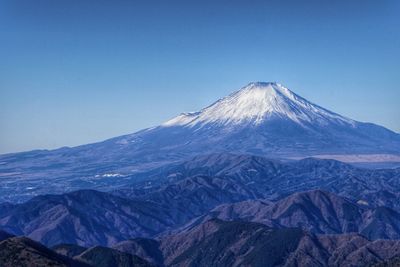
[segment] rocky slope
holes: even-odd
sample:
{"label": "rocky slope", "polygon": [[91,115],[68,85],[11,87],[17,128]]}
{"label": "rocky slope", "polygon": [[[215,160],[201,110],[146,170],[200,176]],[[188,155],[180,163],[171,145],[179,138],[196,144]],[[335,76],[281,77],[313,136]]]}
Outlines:
{"label": "rocky slope", "polygon": [[152,265],[138,256],[116,250],[110,248],[95,246],[97,247],[90,248],[86,250],[80,254],[74,257],[75,260],[89,264],[92,266],[101,267],[151,267]]}
{"label": "rocky slope", "polygon": [[111,247],[120,251],[137,255],[152,264],[156,266],[164,266],[164,258],[162,250],[161,252],[160,244],[158,240],[142,238],[137,238],[119,242]]}
{"label": "rocky slope", "polygon": [[83,267],[87,267],[91,266],[86,264],[58,254],[42,245],[27,238],[23,237],[14,237],[6,239],[0,242],[0,266],[6,267],[25,266],[41,266],[45,267],[49,266],[65,267],[70,266]]}
{"label": "rocky slope", "polygon": [[[160,200],[165,201],[164,192],[169,192],[177,196],[185,195],[185,192],[206,190],[210,195],[217,196],[222,193],[225,198],[232,198],[228,202],[236,202],[240,198],[250,199],[259,198],[275,200],[297,192],[315,189],[321,189],[332,192],[351,199],[355,202],[360,201],[366,205],[374,207],[385,206],[400,211],[400,204],[397,200],[400,196],[400,169],[388,169],[374,170],[358,168],[335,160],[324,160],[311,158],[290,162],[281,162],[257,156],[222,153],[199,156],[182,163],[169,165],[143,174],[148,181],[125,186],[125,187],[112,193],[125,197],[149,200],[160,198]],[[144,178],[138,177],[139,180]],[[232,196],[228,195],[233,192]]]}
{"label": "rocky slope", "polygon": [[89,190],[73,192],[63,195],[54,195],[39,197],[20,205],[0,219],[0,225],[6,230],[18,235],[24,235],[50,246],[65,243],[77,244],[88,247],[98,245],[112,245],[128,239],[142,237],[153,237],[175,231],[183,228],[188,229],[212,218],[220,218],[226,220],[242,220],[259,222],[275,228],[298,227],[316,233],[332,234],[357,232],[371,239],[385,238],[390,239],[400,238],[400,216],[397,212],[386,207],[371,208],[358,204],[334,194],[318,190],[294,194],[275,202],[259,200],[251,200],[215,207],[226,200],[226,194],[245,197],[248,192],[240,194],[241,190],[231,190],[229,186],[222,186],[220,190],[209,192],[209,188],[213,189],[213,184],[206,184],[205,189],[197,190],[198,183],[194,183],[193,190],[177,194],[175,188],[166,191],[151,200],[144,201],[126,199],[109,194]]}
{"label": "rocky slope", "polygon": [[381,240],[371,241],[359,234],[316,235],[297,228],[274,228],[260,223],[241,221],[225,221],[218,219],[211,219],[188,229],[156,239],[130,239],[116,244],[111,248],[97,246],[89,248],[73,245],[58,245],[51,250],[25,237],[12,237],[0,242],[0,266],[88,266],[121,267],[150,266],[285,266],[373,266],[394,266],[400,256],[400,240]]}
{"label": "rocky slope", "polygon": [[[289,228],[279,229],[269,227],[263,224],[240,221],[233,221],[229,222],[216,219],[211,219],[185,231],[163,237],[157,241],[153,247],[159,249],[163,256],[163,263],[159,266],[339,266],[367,266],[392,259],[400,254],[400,241],[384,240],[370,241],[364,237],[356,234],[326,235],[315,235],[296,228]],[[136,242],[131,253],[140,250]],[[125,246],[124,251],[129,252],[129,248]]]}
{"label": "rocky slope", "polygon": [[151,264],[147,261],[140,257],[136,256],[133,250],[126,252],[107,247],[96,246],[89,248],[71,244],[62,244],[52,247],[53,251],[61,255],[66,256],[75,260],[81,262],[88,264],[92,266],[101,267],[147,267],[156,266]]}
{"label": "rocky slope", "polygon": [[212,210],[207,214],[193,220],[182,229],[189,229],[194,226],[213,218],[218,218],[224,220],[242,220],[262,223],[271,227],[277,227],[281,228],[292,227],[298,227],[319,234],[330,234],[349,233],[356,232],[372,240],[379,239],[400,239],[400,214],[386,207],[381,207],[373,209],[354,203],[347,199],[343,198],[331,193],[319,190],[296,193],[274,203],[260,200],[255,200],[221,205]]}
{"label": "rocky slope", "polygon": [[57,267],[128,267],[149,267],[153,266],[146,261],[139,257],[131,254],[122,252],[111,248],[99,247],[86,248],[75,245],[60,245],[50,249],[26,237],[10,237],[0,242],[0,266],[5,267],[13,267],[18,266],[25,267],[44,267],[48,266]]}
{"label": "rocky slope", "polygon": [[152,236],[170,227],[178,224],[185,215],[180,216],[178,211],[172,210],[167,206],[161,204],[124,199],[110,194],[89,190],[84,190],[61,195],[50,195],[37,197],[25,203],[21,204],[0,219],[0,224],[6,231],[20,235],[24,235],[50,246],[62,243],[69,243],[90,246],[115,243],[132,237],[145,236]]}

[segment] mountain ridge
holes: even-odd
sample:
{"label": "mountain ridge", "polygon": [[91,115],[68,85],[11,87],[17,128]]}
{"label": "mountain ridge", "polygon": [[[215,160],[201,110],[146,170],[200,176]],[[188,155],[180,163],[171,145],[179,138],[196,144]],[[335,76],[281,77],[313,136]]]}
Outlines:
{"label": "mountain ridge", "polygon": [[[171,187],[143,199],[127,199],[91,190],[83,190],[61,195],[51,195],[39,197],[17,206],[6,214],[0,217],[0,225],[5,231],[18,235],[23,235],[51,246],[63,243],[76,244],[83,246],[110,245],[132,238],[153,238],[175,232],[182,232],[186,229],[190,229],[210,219],[217,218],[225,220],[245,220],[264,224],[271,227],[280,228],[295,227],[322,234],[335,234],[357,232],[372,239],[386,238],[391,239],[400,239],[400,213],[385,207],[367,207],[331,193],[318,190],[296,193],[275,202],[257,200],[257,196],[248,189],[224,184],[221,180],[203,185],[196,185],[196,180],[185,184],[183,188]],[[247,200],[244,207],[241,201]]]}

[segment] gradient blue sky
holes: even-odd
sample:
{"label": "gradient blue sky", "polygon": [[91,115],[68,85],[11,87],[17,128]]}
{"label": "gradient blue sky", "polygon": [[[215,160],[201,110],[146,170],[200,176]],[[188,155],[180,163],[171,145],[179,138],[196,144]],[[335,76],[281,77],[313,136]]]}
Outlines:
{"label": "gradient blue sky", "polygon": [[291,1],[180,1],[24,0],[1,0],[0,5],[0,153],[84,144],[132,132],[158,124],[182,112],[197,110],[253,81],[278,81],[309,100],[334,111],[357,120],[375,122],[400,133],[400,1],[337,0]]}

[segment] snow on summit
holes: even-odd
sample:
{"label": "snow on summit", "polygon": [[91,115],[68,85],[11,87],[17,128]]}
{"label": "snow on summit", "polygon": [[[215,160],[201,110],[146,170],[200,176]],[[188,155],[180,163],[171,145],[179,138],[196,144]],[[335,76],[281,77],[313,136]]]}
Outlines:
{"label": "snow on summit", "polygon": [[163,160],[177,159],[186,155],[194,156],[200,154],[227,152],[238,153],[245,153],[283,157],[305,157],[323,155],[376,154],[399,154],[400,148],[400,135],[382,127],[371,123],[365,123],[352,120],[310,102],[280,84],[272,82],[253,82],[197,112],[184,113],[158,126],[112,140],[116,143],[134,151],[145,151],[142,157],[151,151],[152,158],[158,156]]}
{"label": "snow on summit", "polygon": [[322,125],[331,123],[340,124],[351,125],[355,122],[316,105],[297,95],[285,87],[277,83],[271,82],[253,82],[228,96],[203,109],[199,112],[189,113],[184,113],[164,123],[163,126],[186,126],[190,127],[208,124],[215,124],[227,126],[231,125],[246,124],[258,125],[267,120],[279,118],[288,119],[300,124],[307,123],[316,123]]}

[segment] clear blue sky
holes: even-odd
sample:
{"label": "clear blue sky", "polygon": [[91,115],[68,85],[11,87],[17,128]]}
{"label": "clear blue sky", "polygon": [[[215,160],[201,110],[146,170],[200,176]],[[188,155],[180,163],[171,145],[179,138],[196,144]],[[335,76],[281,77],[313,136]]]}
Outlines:
{"label": "clear blue sky", "polygon": [[162,1],[42,0],[1,0],[0,5],[0,153],[85,144],[128,133],[160,123],[182,112],[196,110],[252,81],[278,81],[309,100],[341,114],[362,121],[370,121],[400,132],[400,1],[337,0],[293,1]]}

